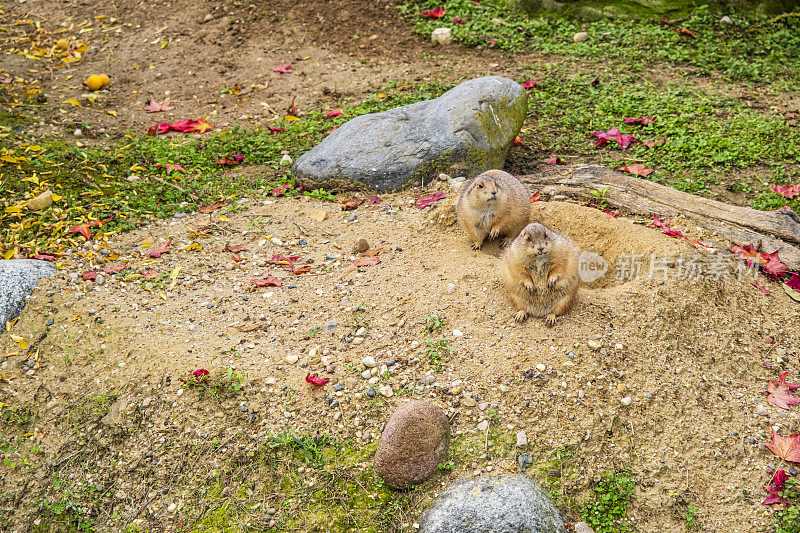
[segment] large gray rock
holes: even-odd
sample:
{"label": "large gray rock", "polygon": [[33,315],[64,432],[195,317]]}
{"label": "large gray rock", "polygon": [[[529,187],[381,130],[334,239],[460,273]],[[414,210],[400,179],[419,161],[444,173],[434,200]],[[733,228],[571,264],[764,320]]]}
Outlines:
{"label": "large gray rock", "polygon": [[434,501],[432,506],[421,516],[419,533],[567,533],[563,517],[536,482],[523,474],[461,479],[445,488]]}
{"label": "large gray rock", "polygon": [[502,168],[507,154],[524,121],[527,111],[527,94],[519,84],[506,78],[491,75],[462,83],[436,99],[404,106],[380,113],[359,116],[342,125],[319,144],[296,161],[291,169],[297,181],[308,188],[347,189],[366,187],[384,191],[396,190],[405,186],[431,183],[441,172],[471,178],[489,169]]}
{"label": "large gray rock", "polygon": [[40,278],[50,276],[56,273],[56,269],[50,262],[30,259],[19,259],[17,260],[0,260],[0,332],[5,331],[6,323],[19,315],[24,307],[26,298],[30,294]]}
{"label": "large gray rock", "polygon": [[403,404],[390,418],[381,436],[374,460],[375,471],[389,487],[403,490],[424,482],[436,472],[439,464],[446,462],[449,444],[449,419],[439,407],[427,401],[418,400]]}

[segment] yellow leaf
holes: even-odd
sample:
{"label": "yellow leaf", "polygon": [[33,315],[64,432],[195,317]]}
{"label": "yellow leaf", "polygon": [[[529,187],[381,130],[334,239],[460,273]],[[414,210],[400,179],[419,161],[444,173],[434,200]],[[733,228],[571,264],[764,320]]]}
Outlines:
{"label": "yellow leaf", "polygon": [[16,247],[7,251],[3,256],[5,260],[8,260],[13,258],[17,251]]}
{"label": "yellow leaf", "polygon": [[34,183],[37,185],[41,184],[39,182],[38,176],[34,175],[31,176],[27,178],[22,179],[21,181],[24,182],[29,182]]}
{"label": "yellow leaf", "polygon": [[168,290],[172,290],[175,286],[177,282],[177,278],[178,274],[180,271],[180,266],[176,266],[170,274],[171,282]]}
{"label": "yellow leaf", "polygon": [[65,103],[67,103],[71,104],[75,106],[81,107],[81,103],[75,99],[73,98],[69,98],[71,99],[65,100]]}
{"label": "yellow leaf", "polygon": [[192,242],[190,245],[184,248],[185,251],[199,251],[203,249],[205,247],[201,244],[196,242]]}
{"label": "yellow leaf", "polygon": [[167,299],[166,295],[162,292],[160,293],[159,294],[159,295],[162,299],[166,301]]}
{"label": "yellow leaf", "polygon": [[28,151],[37,152],[41,150],[42,149],[41,146],[37,145],[31,145],[25,150]]}
{"label": "yellow leaf", "polygon": [[25,350],[29,347],[25,341],[22,337],[12,334],[10,336],[13,341],[17,343],[20,350]]}
{"label": "yellow leaf", "polygon": [[54,193],[52,196],[53,201],[58,201],[63,199],[63,197]]}
{"label": "yellow leaf", "polygon": [[68,75],[65,79],[65,81],[67,81],[73,78],[75,76],[71,75]]}
{"label": "yellow leaf", "polygon": [[116,117],[117,116],[117,112],[114,110],[107,110],[106,113],[108,114]]}
{"label": "yellow leaf", "polygon": [[220,220],[224,221],[228,221],[230,219],[224,215],[220,215]]}
{"label": "yellow leaf", "polygon": [[301,120],[297,117],[292,115],[286,115],[283,120],[286,121],[296,121]]}

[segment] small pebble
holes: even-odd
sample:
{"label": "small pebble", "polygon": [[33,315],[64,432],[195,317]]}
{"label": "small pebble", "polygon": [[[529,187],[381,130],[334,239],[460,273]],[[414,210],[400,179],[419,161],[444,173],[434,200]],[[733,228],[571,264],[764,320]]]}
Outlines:
{"label": "small pebble", "polygon": [[299,359],[300,358],[296,355],[289,355],[285,357],[286,361],[286,362],[292,364],[296,363]]}

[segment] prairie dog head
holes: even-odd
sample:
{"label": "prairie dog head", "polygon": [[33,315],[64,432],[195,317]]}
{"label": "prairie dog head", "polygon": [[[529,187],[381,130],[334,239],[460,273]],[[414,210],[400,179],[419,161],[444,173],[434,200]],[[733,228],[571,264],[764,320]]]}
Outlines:
{"label": "prairie dog head", "polygon": [[496,201],[500,193],[500,189],[495,179],[488,176],[482,176],[475,179],[470,185],[467,194],[470,201],[474,205],[479,205],[488,204]]}
{"label": "prairie dog head", "polygon": [[537,223],[530,223],[520,233],[515,241],[515,245],[520,246],[525,256],[531,256],[535,257],[544,256],[555,246],[555,234],[549,230],[544,225]]}

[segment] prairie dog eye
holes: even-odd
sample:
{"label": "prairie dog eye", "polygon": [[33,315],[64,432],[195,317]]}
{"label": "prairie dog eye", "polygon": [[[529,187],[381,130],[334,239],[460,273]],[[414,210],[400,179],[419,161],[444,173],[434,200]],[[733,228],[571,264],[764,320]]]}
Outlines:
{"label": "prairie dog eye", "polygon": [[478,184],[479,189],[480,188],[484,188],[484,185],[482,184]]}

